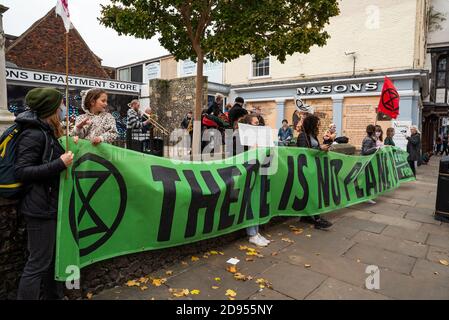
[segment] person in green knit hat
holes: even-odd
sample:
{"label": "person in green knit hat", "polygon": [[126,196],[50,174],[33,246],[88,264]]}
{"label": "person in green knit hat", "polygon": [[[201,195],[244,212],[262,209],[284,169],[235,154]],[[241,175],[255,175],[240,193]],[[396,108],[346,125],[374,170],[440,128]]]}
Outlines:
{"label": "person in green knit hat", "polygon": [[73,158],[73,152],[65,152],[57,139],[63,135],[61,124],[65,111],[62,94],[54,88],[36,88],[29,91],[25,99],[30,110],[20,113],[15,120],[22,130],[17,140],[14,172],[17,178],[23,185],[23,190],[19,204],[18,211],[24,218],[27,228],[29,255],[20,280],[17,299],[22,300],[55,299],[63,299],[63,285],[54,280],[54,275],[57,216],[59,185],[59,174],[72,164]]}

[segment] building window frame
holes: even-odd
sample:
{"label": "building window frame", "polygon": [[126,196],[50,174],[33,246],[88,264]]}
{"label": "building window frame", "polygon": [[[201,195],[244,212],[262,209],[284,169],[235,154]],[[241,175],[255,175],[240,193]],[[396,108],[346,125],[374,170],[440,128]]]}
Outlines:
{"label": "building window frame", "polygon": [[[249,79],[258,79],[271,78],[271,71],[272,65],[271,56],[269,56],[259,61],[255,61],[255,58],[252,56],[250,56],[250,62]],[[261,74],[258,75],[258,70],[261,70]],[[258,66],[255,64],[259,64],[261,63],[263,64]]]}
{"label": "building window frame", "polygon": [[[434,86],[438,89],[448,89],[449,85],[448,86],[449,80],[448,82],[449,74],[449,54],[444,54],[446,55],[442,55],[437,59],[436,64],[436,80],[435,78],[436,86]],[[444,77],[443,84],[440,83],[439,78],[440,74],[444,74]],[[445,61],[444,66],[445,67],[441,68],[440,62],[444,60]]]}

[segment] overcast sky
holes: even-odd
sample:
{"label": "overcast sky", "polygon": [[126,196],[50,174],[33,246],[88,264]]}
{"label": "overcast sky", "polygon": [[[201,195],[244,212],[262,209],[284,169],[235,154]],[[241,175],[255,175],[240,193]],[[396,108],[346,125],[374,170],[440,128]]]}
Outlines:
{"label": "overcast sky", "polygon": [[[145,40],[124,36],[120,36],[113,30],[100,25],[97,19],[100,15],[100,4],[108,4],[109,0],[69,0],[69,7],[72,23],[84,39],[92,51],[98,56],[103,59],[103,65],[115,67],[167,54],[167,51],[161,47],[157,39]],[[4,15],[3,22],[5,33],[19,36],[31,26],[36,21],[45,15],[50,9],[56,5],[57,0],[0,0],[0,4],[10,8]]]}

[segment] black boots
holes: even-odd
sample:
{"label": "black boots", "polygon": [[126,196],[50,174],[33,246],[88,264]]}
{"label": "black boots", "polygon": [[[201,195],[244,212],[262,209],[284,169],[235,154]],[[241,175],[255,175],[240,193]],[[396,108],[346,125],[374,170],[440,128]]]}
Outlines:
{"label": "black boots", "polygon": [[326,229],[332,226],[332,223],[322,218],[318,215],[319,216],[305,216],[300,218],[301,223],[302,222],[309,223],[314,225],[315,229]]}

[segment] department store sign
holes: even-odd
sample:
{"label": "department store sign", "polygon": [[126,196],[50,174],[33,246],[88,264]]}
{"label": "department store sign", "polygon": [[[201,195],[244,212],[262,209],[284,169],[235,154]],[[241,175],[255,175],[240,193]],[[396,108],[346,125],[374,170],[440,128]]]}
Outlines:
{"label": "department store sign", "polygon": [[[66,76],[62,74],[50,73],[28,70],[12,68],[6,68],[6,79],[10,81],[16,81],[34,83],[46,84],[58,86],[66,86]],[[106,90],[125,92],[136,94],[140,94],[140,86],[139,84],[101,79],[89,78],[73,76],[69,76],[68,80],[69,86],[80,88],[100,88]]]}
{"label": "department store sign", "polygon": [[315,95],[336,94],[353,93],[374,92],[378,91],[379,87],[379,82],[369,82],[365,83],[356,83],[338,84],[318,86],[305,86],[297,88],[297,95]]}

